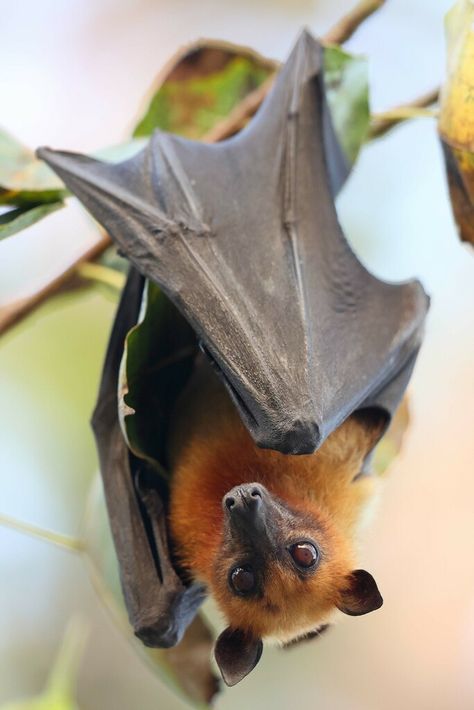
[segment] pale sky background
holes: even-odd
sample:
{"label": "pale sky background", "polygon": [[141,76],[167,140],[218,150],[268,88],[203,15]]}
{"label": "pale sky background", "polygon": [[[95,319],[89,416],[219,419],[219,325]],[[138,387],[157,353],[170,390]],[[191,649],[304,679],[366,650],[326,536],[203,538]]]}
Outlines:
{"label": "pale sky background", "polygon": [[[259,666],[247,680],[221,697],[217,708],[362,710],[470,710],[474,705],[474,457],[473,414],[474,382],[474,255],[459,243],[453,223],[434,121],[424,118],[396,130],[389,137],[366,148],[338,202],[339,215],[349,240],[371,270],[384,279],[420,278],[432,299],[426,338],[411,385],[412,424],[403,453],[391,470],[379,509],[361,555],[361,564],[374,572],[386,602],[381,611],[362,619],[348,619],[322,641],[291,652],[266,650]],[[2,41],[0,45],[0,123],[26,144],[87,151],[120,142],[127,134],[160,67],[181,44],[206,35],[248,45],[269,56],[284,59],[302,25],[321,35],[352,3],[339,0],[173,0],[99,0],[74,3],[63,0],[24,1],[20,3],[2,2]],[[97,465],[88,423],[114,306],[101,292],[54,302],[0,342],[0,385],[3,395],[0,435],[0,511],[65,533],[76,534],[86,494]],[[0,528],[0,702],[40,691],[69,616],[80,609],[90,621],[91,632],[80,674],[78,697],[83,710],[173,710],[185,707],[142,662],[109,621],[94,593],[80,558]],[[370,56],[372,103],[375,111],[403,102],[437,85],[444,71],[443,14],[451,3],[447,0],[389,0],[386,7],[357,33],[347,48]],[[90,221],[78,207],[69,207],[0,246],[0,303],[19,296],[44,280],[96,235]]]}

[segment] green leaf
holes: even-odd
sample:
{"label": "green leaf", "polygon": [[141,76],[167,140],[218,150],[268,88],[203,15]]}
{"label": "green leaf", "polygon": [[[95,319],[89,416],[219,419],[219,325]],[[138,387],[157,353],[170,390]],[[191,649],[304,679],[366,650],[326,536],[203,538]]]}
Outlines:
{"label": "green leaf", "polygon": [[141,320],[128,334],[122,363],[119,390],[119,403],[122,425],[129,447],[138,456],[158,463],[164,470],[166,430],[171,410],[178,395],[190,374],[197,347],[196,337],[192,329],[174,306],[156,285],[147,282],[142,307]]}
{"label": "green leaf", "polygon": [[23,230],[64,206],[63,201],[58,201],[51,203],[47,203],[15,208],[0,213],[0,240],[7,238]]}
{"label": "green leaf", "polygon": [[224,43],[206,41],[194,46],[175,60],[171,70],[154,93],[145,113],[139,122],[134,132],[134,136],[149,136],[157,128],[179,134],[192,139],[200,138],[222,119],[226,118],[234,107],[250,93],[256,89],[274,72],[276,64],[245,48]]}
{"label": "green leaf", "polygon": [[66,195],[66,191],[61,181],[46,164],[35,157],[34,153],[4,131],[0,129],[0,204],[5,204],[21,206],[43,203],[58,202]]}
{"label": "green leaf", "polygon": [[325,46],[324,51],[324,78],[329,106],[337,135],[346,156],[350,164],[354,163],[361,148],[367,138],[370,124],[369,92],[368,75],[368,64],[365,58],[349,54],[337,46]]}

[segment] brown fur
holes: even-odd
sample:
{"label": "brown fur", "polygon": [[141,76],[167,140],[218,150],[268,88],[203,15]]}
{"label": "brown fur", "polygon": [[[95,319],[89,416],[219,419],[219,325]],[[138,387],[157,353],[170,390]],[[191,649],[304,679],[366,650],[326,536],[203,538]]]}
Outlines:
{"label": "brown fur", "polygon": [[[314,455],[292,456],[258,448],[241,422],[223,387],[214,376],[203,371],[194,381],[182,399],[176,415],[171,441],[172,479],[170,525],[177,552],[183,564],[194,577],[205,582],[232,626],[246,630],[258,637],[273,637],[286,641],[311,630],[328,619],[335,607],[354,563],[354,541],[359,518],[376,482],[372,476],[363,475],[356,479],[365,458],[380,432],[352,416],[330,436]],[[307,578],[300,578],[275,561],[262,598],[241,599],[228,589],[228,570],[232,562],[224,551],[222,499],[235,485],[257,481],[301,515],[298,533],[302,539],[316,535],[323,554],[323,559],[315,574]]]}

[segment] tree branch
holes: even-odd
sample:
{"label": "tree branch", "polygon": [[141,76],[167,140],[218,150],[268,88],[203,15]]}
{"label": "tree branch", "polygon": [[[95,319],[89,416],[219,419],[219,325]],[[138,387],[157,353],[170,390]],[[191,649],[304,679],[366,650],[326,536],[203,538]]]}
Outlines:
{"label": "tree branch", "polygon": [[341,44],[347,41],[355,32],[362,23],[384,5],[387,0],[361,0],[350,12],[339,20],[323,38],[324,42],[328,44]]}
{"label": "tree branch", "polygon": [[400,105],[380,114],[373,114],[372,121],[368,139],[370,140],[378,138],[384,135],[394,127],[399,124],[412,118],[434,115],[432,113],[425,110],[437,102],[439,97],[439,88],[426,93],[409,103]]}
{"label": "tree branch", "polygon": [[[260,86],[245,97],[230,113],[227,117],[216,124],[209,132],[205,134],[202,140],[207,143],[219,142],[232,136],[239,132],[255,114],[273,85],[274,79],[274,75],[270,75]],[[275,70],[279,65],[275,62]]]}
{"label": "tree branch", "polygon": [[74,552],[83,552],[85,548],[84,542],[82,540],[60,533],[42,528],[6,515],[0,512],[0,526],[4,526],[34,538],[39,539]]}
{"label": "tree branch", "polygon": [[125,274],[120,272],[115,269],[91,262],[92,261],[84,261],[76,266],[75,271],[80,278],[105,285],[114,289],[120,293],[124,286],[126,281],[126,277]]}

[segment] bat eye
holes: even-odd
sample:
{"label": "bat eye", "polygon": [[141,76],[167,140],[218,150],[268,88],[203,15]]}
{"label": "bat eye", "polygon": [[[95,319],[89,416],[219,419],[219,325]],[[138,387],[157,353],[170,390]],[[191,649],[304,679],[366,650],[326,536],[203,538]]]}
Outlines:
{"label": "bat eye", "polygon": [[230,584],[234,591],[241,595],[246,595],[254,591],[256,584],[255,576],[253,570],[248,566],[243,567],[239,566],[231,570],[230,579]]}
{"label": "bat eye", "polygon": [[289,551],[294,561],[299,568],[304,569],[309,569],[315,566],[319,559],[319,551],[314,544],[307,542],[300,542],[292,545],[289,549]]}

